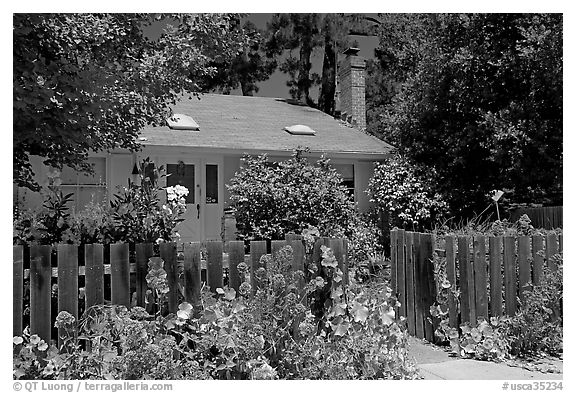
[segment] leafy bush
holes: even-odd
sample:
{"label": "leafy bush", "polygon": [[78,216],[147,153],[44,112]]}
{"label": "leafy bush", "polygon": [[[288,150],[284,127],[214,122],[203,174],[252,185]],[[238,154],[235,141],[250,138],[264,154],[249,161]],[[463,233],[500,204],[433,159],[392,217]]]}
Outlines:
{"label": "leafy bush", "polygon": [[507,333],[510,338],[510,351],[512,355],[523,357],[539,355],[543,353],[554,356],[560,355],[563,350],[563,271],[562,256],[558,253],[554,258],[554,262],[557,266],[557,270],[551,270],[545,265],[541,283],[528,290],[524,291],[525,299],[521,300],[519,309],[516,313],[507,323]]}
{"label": "leafy bush", "polygon": [[[18,218],[14,220],[13,237],[14,243],[37,244],[71,243],[76,244],[123,242],[151,242],[172,241],[179,236],[174,227],[181,221],[186,209],[184,197],[188,194],[188,190],[182,186],[162,188],[158,185],[159,176],[164,176],[162,166],[148,176],[146,169],[150,163],[149,158],[140,162],[140,184],[129,181],[128,186],[115,195],[109,207],[90,202],[85,209],[75,214],[70,214],[68,205],[72,200],[72,194],[64,194],[58,189],[59,179],[51,174],[50,182],[44,193],[43,209],[37,212],[26,210],[19,211]],[[166,192],[166,203],[162,205],[160,195]]]}
{"label": "leafy bush", "polygon": [[13,239],[15,244],[27,243],[46,244],[51,244],[60,242],[70,234],[69,211],[68,203],[71,202],[73,194],[65,194],[52,183],[43,190],[44,200],[41,211],[24,210],[20,212],[19,216],[13,223]]}
{"label": "leafy bush", "polygon": [[[362,286],[352,280],[348,289],[342,286],[342,274],[330,249],[324,248],[319,275],[305,282],[305,272],[293,270],[292,248],[284,247],[273,258],[263,255],[255,283],[249,283],[249,267],[243,263],[237,265],[243,281],[238,294],[231,288],[216,288],[216,295],[203,290],[201,309],[187,303],[180,304],[178,313],[164,316],[159,312],[152,316],[139,306],[128,310],[122,306],[95,306],[88,310],[78,324],[67,312],[60,313],[55,324],[64,331],[64,344],[59,351],[25,332],[24,337],[14,337],[14,377],[29,379],[86,379],[90,378],[139,379],[327,379],[416,378],[416,368],[407,355],[407,332],[393,320],[394,299],[389,288],[381,285]],[[166,293],[165,278],[159,260],[152,260],[147,281],[156,292],[159,304]],[[320,298],[316,293],[328,294],[327,300],[315,306],[323,312],[314,315],[306,304]],[[256,286],[256,293],[252,296],[252,285]]]}
{"label": "leafy bush", "polygon": [[424,228],[431,225],[435,220],[439,219],[447,212],[448,206],[441,196],[432,190],[433,178],[429,175],[430,169],[416,166],[400,155],[396,155],[382,163],[377,163],[373,176],[370,180],[367,191],[371,202],[375,203],[381,208],[389,212],[392,225],[412,229]]}
{"label": "leafy bush", "polygon": [[327,159],[322,158],[312,165],[304,156],[305,150],[299,149],[288,160],[276,163],[269,162],[266,155],[243,157],[244,165],[227,186],[230,193],[230,199],[236,209],[237,226],[240,236],[247,240],[262,239],[283,239],[285,234],[291,232],[300,233],[310,225],[318,228],[322,236],[339,237],[344,233],[355,213],[354,204],[350,199],[345,188],[342,184],[342,178],[329,164]]}

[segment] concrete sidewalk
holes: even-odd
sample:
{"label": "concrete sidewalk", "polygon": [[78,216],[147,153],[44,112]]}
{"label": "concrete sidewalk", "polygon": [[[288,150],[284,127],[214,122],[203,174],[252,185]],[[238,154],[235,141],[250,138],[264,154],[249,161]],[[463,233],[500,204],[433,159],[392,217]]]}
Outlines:
{"label": "concrete sidewalk", "polygon": [[[458,358],[452,356],[441,348],[428,343],[418,338],[410,337],[410,348],[409,352],[415,359],[421,376],[426,380],[563,380],[563,374],[538,371],[507,365],[509,364]],[[552,360],[538,367],[532,367],[541,370],[551,369],[562,370],[562,360]]]}

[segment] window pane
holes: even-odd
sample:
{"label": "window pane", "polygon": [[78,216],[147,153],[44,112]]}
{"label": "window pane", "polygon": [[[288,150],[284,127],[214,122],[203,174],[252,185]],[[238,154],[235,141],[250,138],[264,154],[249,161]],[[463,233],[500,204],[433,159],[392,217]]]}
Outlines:
{"label": "window pane", "polygon": [[76,208],[78,212],[84,210],[89,203],[92,202],[96,204],[101,204],[106,201],[106,189],[103,187],[78,187],[78,192],[75,196],[76,202]]}
{"label": "window pane", "polygon": [[67,166],[63,166],[62,169],[60,176],[61,181],[62,185],[75,185],[77,184],[78,174],[76,171],[71,168]]}
{"label": "window pane", "polygon": [[218,203],[218,166],[209,164],[206,167],[206,203]]}
{"label": "window pane", "polygon": [[78,184],[84,184],[97,185],[106,184],[106,157],[99,157],[97,158],[90,158],[86,161],[93,165],[94,174],[90,175],[80,172],[78,174]]}
{"label": "window pane", "polygon": [[167,164],[167,174],[169,175],[167,178],[167,187],[178,185],[183,186],[187,188],[189,192],[185,199],[187,204],[195,204],[195,165],[173,164]]}

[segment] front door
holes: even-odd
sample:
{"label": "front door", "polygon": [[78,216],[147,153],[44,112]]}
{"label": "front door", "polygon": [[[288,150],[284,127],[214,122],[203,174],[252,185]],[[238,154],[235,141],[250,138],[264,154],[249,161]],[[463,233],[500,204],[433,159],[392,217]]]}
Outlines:
{"label": "front door", "polygon": [[180,241],[185,242],[212,240],[221,240],[221,234],[223,207],[222,160],[198,157],[200,158],[184,159],[176,162],[168,161],[166,168],[167,177],[166,186],[180,185],[186,187],[189,191],[186,201],[187,209],[182,221],[176,228],[180,236]]}
{"label": "front door", "polygon": [[178,185],[184,186],[188,189],[189,193],[186,199],[186,211],[184,215],[184,220],[175,227],[180,236],[180,241],[185,242],[199,241],[203,240],[201,220],[201,179],[200,162],[197,160],[187,160],[166,164],[166,171],[167,175],[166,182],[167,187]]}

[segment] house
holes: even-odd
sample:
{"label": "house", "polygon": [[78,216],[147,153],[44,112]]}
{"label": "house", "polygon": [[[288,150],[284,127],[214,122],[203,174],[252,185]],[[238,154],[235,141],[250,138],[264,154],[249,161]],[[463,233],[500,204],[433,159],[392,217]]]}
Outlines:
{"label": "house", "polygon": [[[89,159],[95,166],[95,176],[87,176],[68,169],[61,173],[62,187],[75,193],[75,208],[80,209],[91,200],[108,201],[120,186],[125,186],[133,173],[136,163],[149,156],[156,166],[163,165],[169,175],[167,185],[181,184],[191,190],[186,200],[188,207],[185,219],[178,228],[183,241],[191,241],[220,239],[224,209],[229,205],[229,196],[225,185],[240,168],[242,155],[267,153],[272,161],[286,159],[297,146],[310,147],[309,157],[313,160],[325,155],[342,175],[360,210],[365,211],[370,207],[365,191],[373,171],[374,162],[388,157],[392,147],[386,143],[365,133],[364,65],[366,61],[357,55],[357,50],[349,49],[339,69],[341,117],[337,119],[320,111],[287,99],[208,94],[192,99],[184,98],[173,108],[174,116],[165,127],[148,127],[142,130],[139,140],[143,147],[137,154],[124,151],[95,154]],[[27,205],[38,203],[39,196],[20,189],[17,197],[25,200]],[[37,159],[35,166],[36,175],[43,178],[48,168],[41,168]]]}

